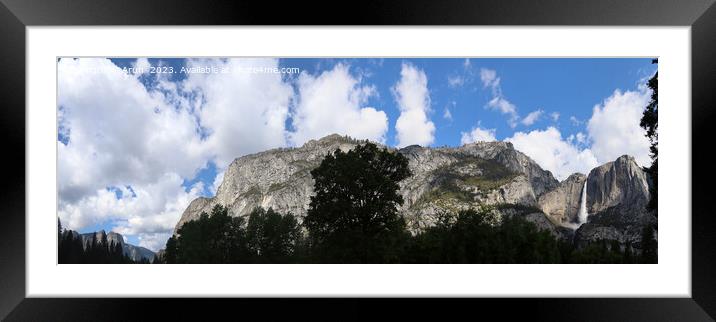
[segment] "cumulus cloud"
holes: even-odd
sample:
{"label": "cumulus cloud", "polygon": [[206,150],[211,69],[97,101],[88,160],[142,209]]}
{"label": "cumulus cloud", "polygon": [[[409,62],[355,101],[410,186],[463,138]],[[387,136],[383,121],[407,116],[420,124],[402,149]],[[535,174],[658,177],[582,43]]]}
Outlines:
{"label": "cumulus cloud", "polygon": [[397,133],[397,146],[402,147],[415,144],[426,146],[430,145],[434,140],[435,127],[433,122],[429,119],[428,114],[430,111],[430,97],[427,86],[427,77],[423,71],[408,63],[403,63],[401,70],[401,78],[398,82],[392,89],[393,94],[400,110],[400,115],[396,122],[395,128]]}
{"label": "cumulus cloud", "polygon": [[163,176],[155,183],[99,189],[93,193],[83,197],[75,203],[60,203],[58,214],[64,225],[73,229],[109,222],[115,223],[111,230],[124,235],[137,236],[140,241],[140,245],[155,251],[163,247],[166,238],[159,243],[148,243],[152,236],[164,235],[168,236],[189,202],[199,196],[204,187],[200,182],[187,191],[181,186],[183,180],[177,174],[169,173]]}
{"label": "cumulus cloud", "polygon": [[294,131],[289,135],[292,144],[300,145],[309,140],[319,138],[329,134],[335,133],[347,135],[361,139],[367,139],[383,143],[388,129],[388,119],[385,111],[379,111],[372,107],[364,107],[370,97],[378,95],[375,86],[361,85],[361,79],[350,74],[348,65],[338,64],[331,70],[325,71],[316,77],[303,72],[298,79],[298,90],[300,97],[292,116]]}
{"label": "cumulus cloud", "polygon": [[[58,63],[58,125],[60,132],[58,143],[58,215],[68,229],[81,230],[92,225],[114,225],[111,230],[137,238],[141,245],[154,250],[163,243],[189,202],[200,195],[205,187],[201,182],[187,189],[184,185],[185,181],[194,177],[198,171],[213,160],[220,170],[234,158],[249,153],[285,145],[285,123],[293,93],[292,87],[277,74],[246,73],[246,67],[277,67],[278,61],[273,59],[188,60],[187,67],[212,66],[230,71],[222,74],[191,74],[182,82],[170,81],[167,75],[125,72],[108,59],[85,59],[61,59]],[[129,65],[139,70],[148,68],[150,62],[142,57]]]}
{"label": "cumulus cloud", "polygon": [[182,177],[192,177],[197,168],[204,166],[207,154],[197,133],[198,125],[190,112],[166,104],[164,94],[148,91],[135,77],[126,74],[107,59],[61,59],[58,63],[58,105],[63,111],[59,126],[66,131],[68,139],[66,143],[58,142],[58,179],[60,199],[71,202],[96,190],[111,186],[121,186],[129,184],[145,184],[155,182],[170,169]]}
{"label": "cumulus cloud", "polygon": [[528,126],[534,124],[541,116],[544,112],[541,108],[530,113],[525,117],[522,119],[521,123]]}
{"label": "cumulus cloud", "polygon": [[527,133],[521,132],[517,132],[511,137],[505,140],[512,143],[516,149],[526,154],[536,162],[544,169],[550,171],[558,180],[563,180],[573,173],[577,172],[586,174],[593,168],[598,165],[597,159],[594,154],[590,149],[581,149],[567,141],[563,140],[560,131],[554,127],[549,127],[545,130],[535,130]]}
{"label": "cumulus cloud", "polygon": [[[594,167],[600,164],[613,161],[620,156],[625,154],[632,155],[641,166],[650,165],[649,142],[645,135],[645,131],[639,125],[644,108],[649,102],[651,93],[646,87],[641,86],[635,91],[625,91],[617,90],[601,103],[594,106],[592,116],[586,123],[587,133],[581,131],[571,135],[563,140],[558,129],[550,127],[545,130],[537,130],[526,133],[518,132],[506,140],[512,142],[516,148],[529,156],[544,168],[552,172],[558,179],[562,180],[574,172],[587,173]],[[585,123],[571,115],[570,120],[574,126],[578,126]]]}
{"label": "cumulus cloud", "polygon": [[495,132],[496,134],[496,129],[484,129],[479,127],[479,126],[474,128],[469,132],[461,132],[461,144],[463,145],[476,142],[485,141],[487,142],[496,141]]}
{"label": "cumulus cloud", "polygon": [[294,95],[292,86],[284,81],[280,73],[257,73],[250,70],[273,69],[278,67],[278,59],[192,59],[187,61],[187,68],[214,67],[227,73],[191,73],[182,85],[182,90],[198,97],[200,104],[198,114],[202,128],[207,130],[206,147],[215,154],[217,167],[222,168],[229,164],[236,157],[286,145],[285,125],[289,110],[289,105]]}
{"label": "cumulus cloud", "polygon": [[[124,222],[115,231],[141,237],[145,234],[170,230],[189,201],[197,196],[203,187],[197,186],[185,192],[182,178],[193,177],[197,170],[205,165],[210,152],[205,146],[199,133],[199,126],[194,115],[183,105],[172,105],[170,97],[160,90],[148,90],[138,79],[143,73],[126,73],[107,59],[61,59],[58,63],[58,108],[61,112],[58,124],[67,140],[58,141],[58,188],[59,192],[58,215],[66,228],[77,230],[106,222]],[[137,68],[146,68],[149,64],[144,58],[131,65]]]}
{"label": "cumulus cloud", "polygon": [[623,91],[617,90],[600,104],[594,106],[592,115],[587,124],[587,130],[592,149],[600,163],[612,161],[624,154],[628,154],[634,157],[639,165],[646,166],[650,164],[649,147],[649,142],[645,135],[645,130],[639,126],[640,121],[645,107],[649,102],[651,93],[643,86],[637,91]]}
{"label": "cumulus cloud", "polygon": [[586,134],[585,136],[582,132],[578,132],[576,135],[576,139],[578,143],[586,143]]}

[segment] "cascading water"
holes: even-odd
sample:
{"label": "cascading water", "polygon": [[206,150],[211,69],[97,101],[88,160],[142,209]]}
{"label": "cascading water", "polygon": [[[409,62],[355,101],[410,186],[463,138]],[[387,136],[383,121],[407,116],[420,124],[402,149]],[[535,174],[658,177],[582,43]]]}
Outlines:
{"label": "cascading water", "polygon": [[580,207],[578,214],[578,225],[580,225],[586,223],[588,215],[586,203],[587,193],[587,182],[585,181],[582,192]]}
{"label": "cascading water", "polygon": [[580,203],[580,207],[578,211],[577,218],[577,222],[571,222],[562,225],[569,228],[574,230],[578,229],[581,225],[587,222],[588,213],[586,204],[587,194],[587,182],[585,181],[582,192]]}

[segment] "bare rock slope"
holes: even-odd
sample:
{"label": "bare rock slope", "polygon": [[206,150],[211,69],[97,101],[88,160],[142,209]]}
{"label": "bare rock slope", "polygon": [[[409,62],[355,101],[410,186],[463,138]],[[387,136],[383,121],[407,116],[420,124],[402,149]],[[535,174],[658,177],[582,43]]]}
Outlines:
{"label": "bare rock slope", "polygon": [[[582,188],[587,184],[587,204],[590,216],[589,222],[576,231],[589,240],[608,236],[589,232],[617,229],[609,232],[615,239],[625,239],[626,225],[615,228],[597,220],[607,211],[624,221],[644,223],[646,214],[642,210],[649,198],[647,176],[631,157],[625,156],[593,169],[588,175],[574,174],[562,182],[558,182],[549,171],[543,170],[538,164],[506,142],[479,142],[456,147],[433,148],[413,146],[392,150],[407,157],[412,175],[400,183],[401,193],[405,201],[400,211],[412,232],[418,232],[434,224],[439,214],[494,204],[498,216],[520,215],[560,237],[571,238],[574,232],[565,233],[563,225],[575,221],[580,205]],[[275,149],[237,158],[228,166],[215,197],[199,198],[190,203],[175,228],[175,233],[185,222],[197,219],[202,212],[209,212],[217,203],[226,206],[232,216],[245,216],[257,207],[270,208],[283,213],[292,213],[301,219],[306,215],[313,190],[313,180],[309,171],[319,166],[323,158],[337,149],[348,151],[363,141],[333,134],[318,140],[312,140],[300,147]]]}
{"label": "bare rock slope", "polygon": [[[557,187],[559,183],[550,172],[542,169],[527,156],[513,148],[512,144],[504,142],[479,142],[456,148],[430,148],[411,146],[396,150],[407,158],[413,175],[401,183],[401,192],[405,201],[401,211],[406,217],[409,227],[415,231],[431,225],[439,212],[465,209],[481,205],[507,204],[536,207],[538,196]],[[216,204],[227,206],[232,216],[244,216],[257,207],[270,208],[283,213],[291,212],[301,218],[306,215],[313,190],[313,181],[309,172],[318,166],[324,157],[337,149],[348,150],[363,142],[334,134],[318,140],[309,141],[301,147],[276,149],[237,158],[229,166],[215,196],[210,198],[199,198],[191,202],[176,225],[175,231],[188,221],[197,219],[202,212],[209,212]]]}

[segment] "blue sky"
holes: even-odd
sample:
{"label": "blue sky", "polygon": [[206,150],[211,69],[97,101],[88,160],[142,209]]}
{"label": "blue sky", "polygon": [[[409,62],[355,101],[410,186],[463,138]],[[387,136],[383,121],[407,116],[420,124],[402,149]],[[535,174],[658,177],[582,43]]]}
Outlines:
{"label": "blue sky", "polygon": [[[657,70],[650,58],[530,58],[340,58],[336,59],[290,58],[249,63],[300,69],[300,74],[223,77],[216,75],[130,73],[122,79],[116,71],[82,83],[76,80],[90,66],[120,70],[138,66],[168,66],[177,71],[183,67],[204,65],[241,66],[242,62],[220,60],[150,59],[124,59],[59,60],[59,160],[78,160],[90,153],[105,163],[99,165],[70,161],[60,168],[60,216],[66,226],[83,231],[102,229],[120,231],[130,241],[156,250],[166,239],[187,201],[199,195],[211,196],[223,170],[232,158],[274,147],[300,145],[307,140],[333,132],[376,140],[393,147],[415,144],[434,146],[457,146],[480,139],[509,141],[561,179],[573,172],[585,172],[622,154],[632,154],[644,163],[648,158],[647,147],[638,126],[638,116],[649,95],[643,83]],[[152,135],[153,139],[136,138],[136,144],[123,143],[134,130]],[[123,212],[98,206],[113,194]],[[166,193],[166,198],[141,200],[153,192]],[[88,180],[79,173],[86,170],[103,180]],[[170,160],[163,160],[166,151],[183,150]],[[136,163],[146,165],[132,170],[127,164]],[[128,159],[123,162],[114,162],[118,155]],[[169,189],[178,182],[182,191]],[[86,125],[108,122],[106,127]]]}

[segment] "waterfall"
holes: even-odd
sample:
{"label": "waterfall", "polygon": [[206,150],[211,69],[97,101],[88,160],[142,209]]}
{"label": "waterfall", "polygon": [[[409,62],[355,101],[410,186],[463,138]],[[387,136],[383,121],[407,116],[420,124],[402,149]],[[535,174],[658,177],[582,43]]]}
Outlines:
{"label": "waterfall", "polygon": [[587,182],[586,179],[583,187],[580,206],[578,214],[578,225],[580,225],[586,223],[588,215],[586,203],[587,195]]}
{"label": "waterfall", "polygon": [[572,222],[561,224],[564,226],[574,230],[578,229],[581,225],[587,222],[588,213],[586,204],[587,194],[587,182],[585,181],[582,192],[580,203],[580,207],[578,211],[577,218],[577,222]]}

